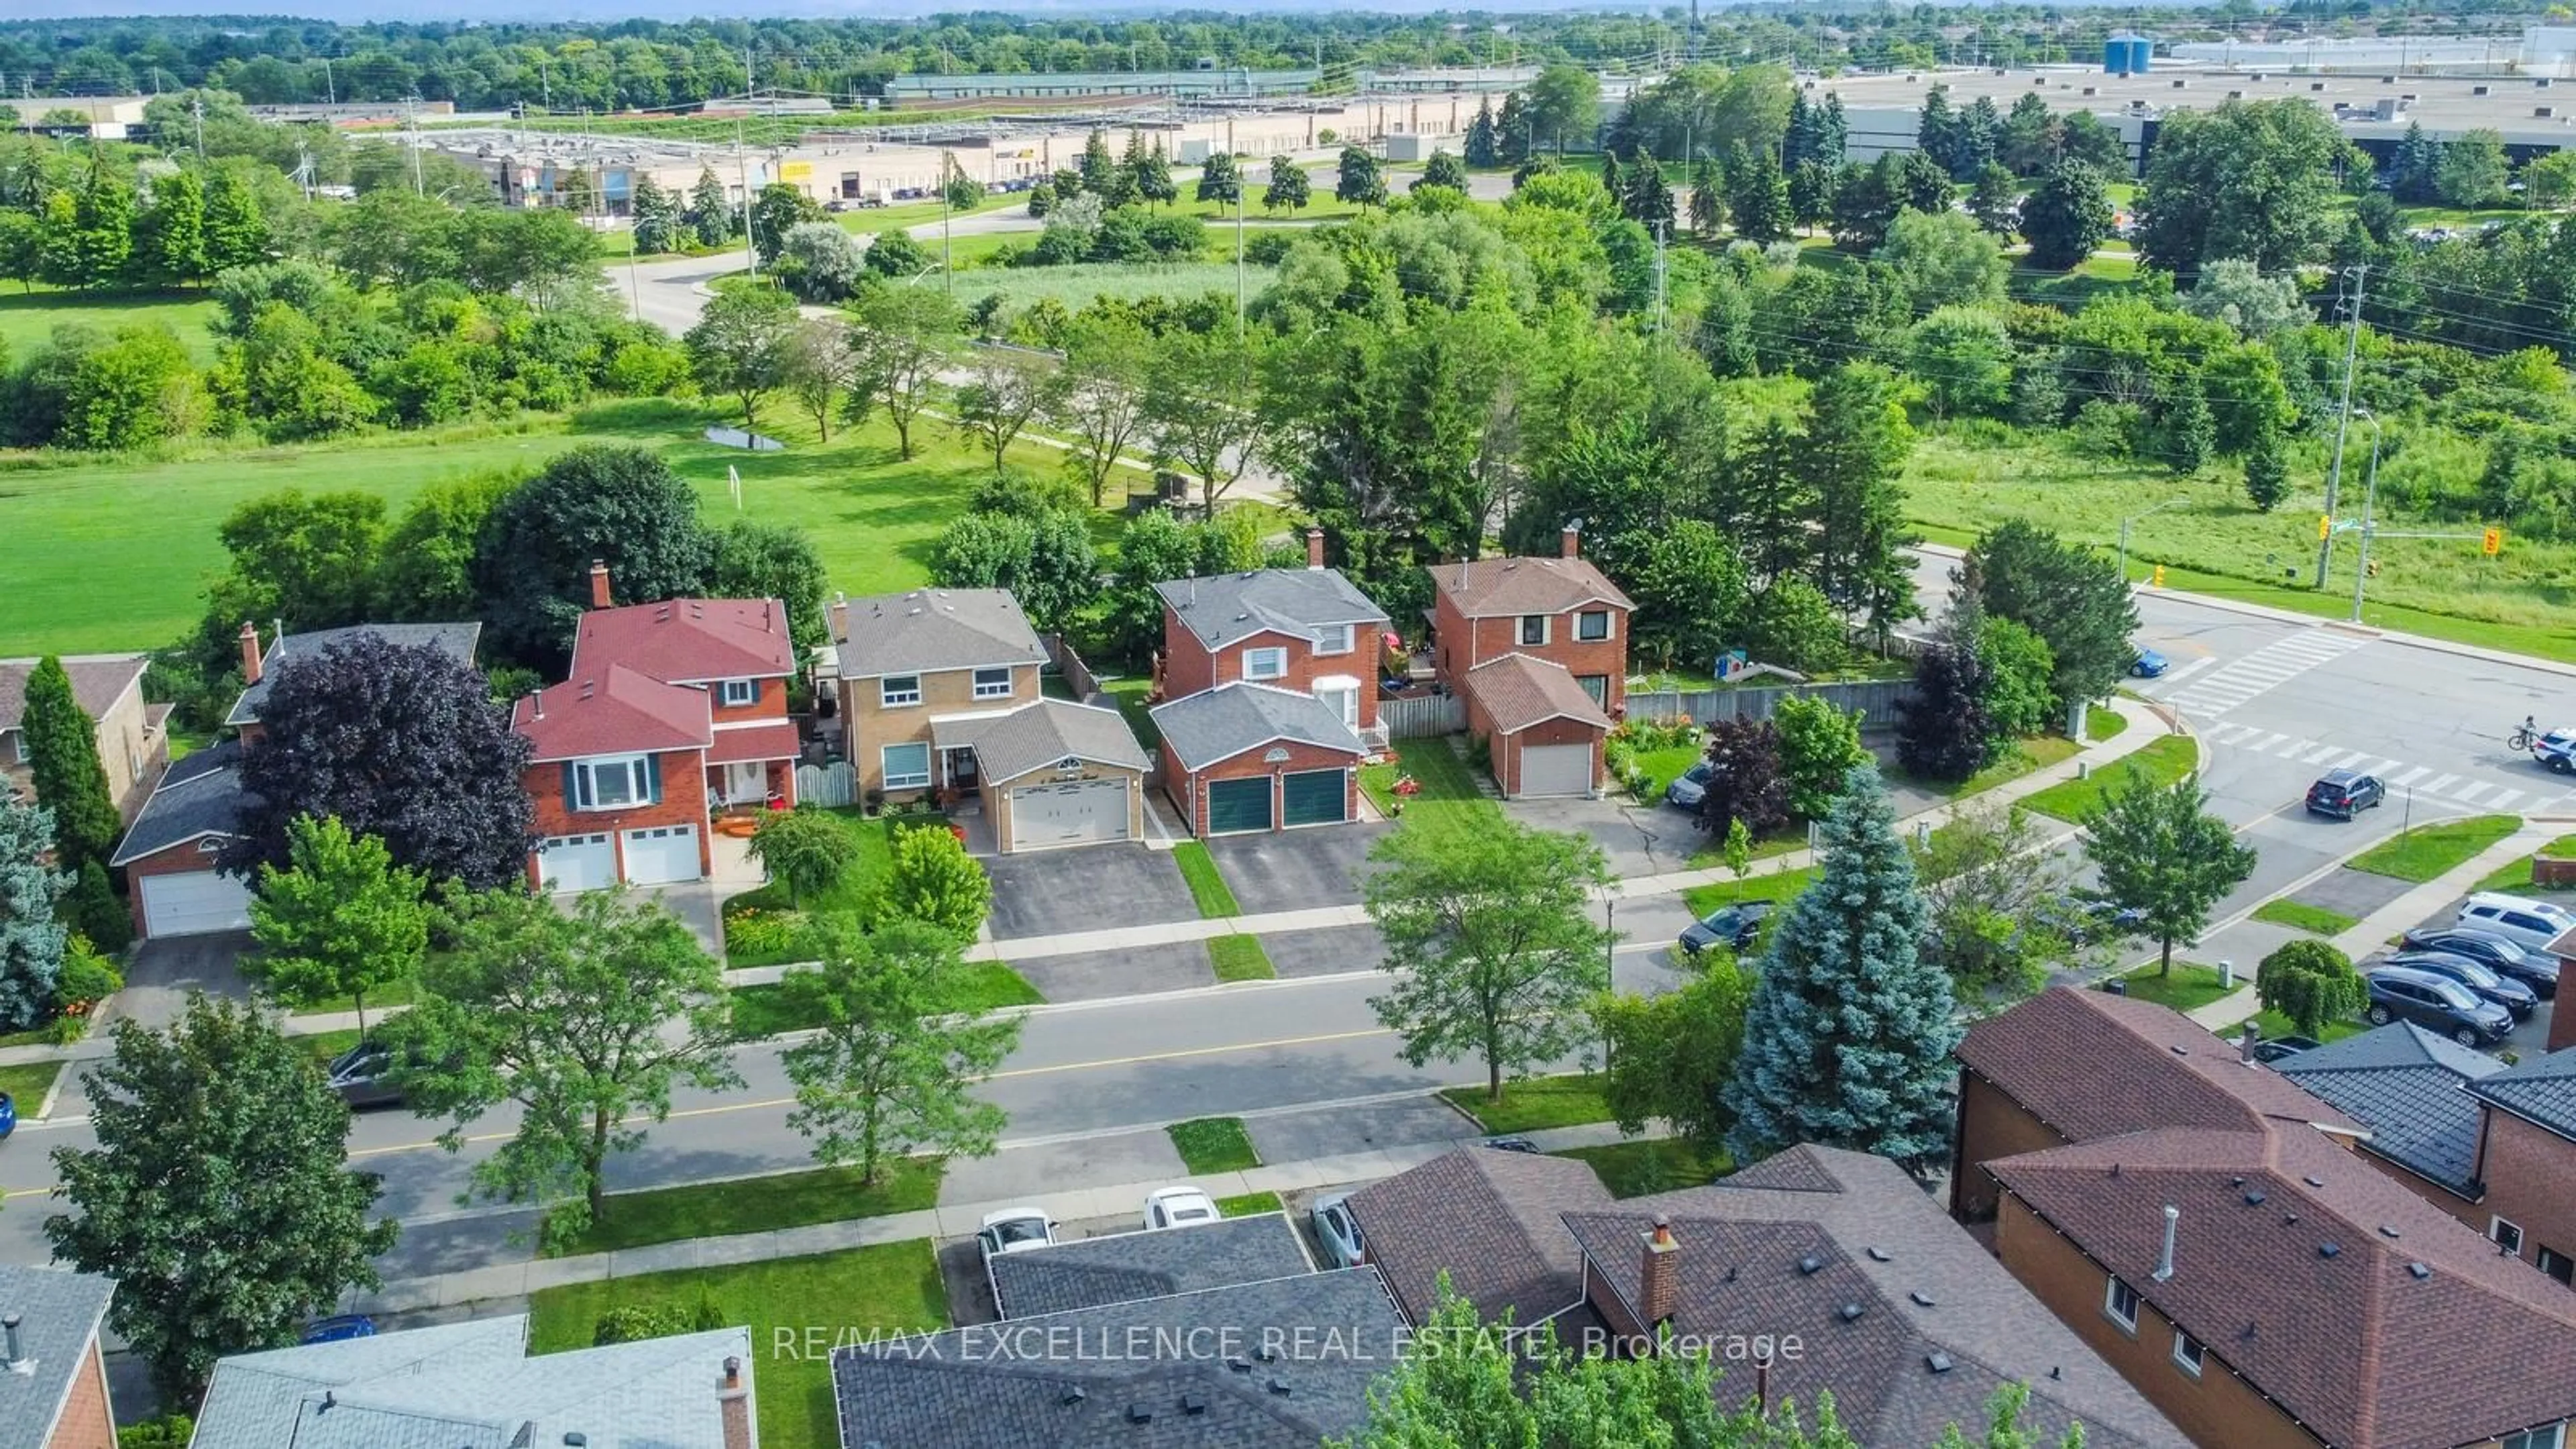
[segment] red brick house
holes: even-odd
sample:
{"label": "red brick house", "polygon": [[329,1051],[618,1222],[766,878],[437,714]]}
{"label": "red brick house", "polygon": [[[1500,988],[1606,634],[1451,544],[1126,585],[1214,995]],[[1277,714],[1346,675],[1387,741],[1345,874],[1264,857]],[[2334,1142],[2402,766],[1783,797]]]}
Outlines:
{"label": "red brick house", "polygon": [[1597,790],[1602,780],[1604,745],[1612,722],[1562,664],[1513,651],[1487,660],[1467,673],[1462,690],[1469,735],[1486,741],[1495,778],[1507,798],[1587,795]]}
{"label": "red brick house", "polygon": [[1388,615],[1337,571],[1324,567],[1322,532],[1307,531],[1309,566],[1306,570],[1278,569],[1169,581],[1155,585],[1164,605],[1164,645],[1156,663],[1155,699],[1177,700],[1231,683],[1254,683],[1320,700],[1351,733],[1374,738],[1378,729],[1376,666],[1379,639],[1389,626]]}
{"label": "red brick house", "polygon": [[1563,531],[1560,557],[1504,557],[1438,565],[1428,570],[1433,584],[1432,645],[1437,675],[1454,693],[1468,694],[1470,676],[1480,665],[1514,652],[1560,665],[1600,710],[1614,720],[1623,714],[1631,601],[1591,563],[1578,555],[1579,531],[1570,526]]}
{"label": "red brick house", "polygon": [[2563,1285],[2576,1279],[2576,1051],[2555,1051],[2466,1082],[2462,1089],[2480,1110],[2473,1168],[2483,1217],[2477,1224],[2499,1247],[2536,1266]]}
{"label": "red brick house", "polygon": [[1237,681],[1154,706],[1150,715],[1161,735],[1162,786],[1194,835],[1205,836],[1340,823],[1358,818],[1357,769],[1370,751],[1331,705],[1312,695],[1270,685]]}

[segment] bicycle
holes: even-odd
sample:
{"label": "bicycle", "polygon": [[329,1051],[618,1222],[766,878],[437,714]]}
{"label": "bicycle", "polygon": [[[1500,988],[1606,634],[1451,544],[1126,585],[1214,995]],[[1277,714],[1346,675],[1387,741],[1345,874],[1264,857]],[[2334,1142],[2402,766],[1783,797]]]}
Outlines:
{"label": "bicycle", "polygon": [[2517,727],[2507,741],[2509,749],[2516,752],[2527,752],[2532,749],[2538,738],[2531,723],[2527,721],[2522,725]]}

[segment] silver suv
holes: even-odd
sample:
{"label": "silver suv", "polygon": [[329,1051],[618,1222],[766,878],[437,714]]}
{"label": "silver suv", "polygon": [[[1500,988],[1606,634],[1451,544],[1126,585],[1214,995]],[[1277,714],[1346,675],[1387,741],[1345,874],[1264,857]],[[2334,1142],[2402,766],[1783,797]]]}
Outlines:
{"label": "silver suv", "polygon": [[2529,950],[2545,950],[2556,937],[2576,926],[2576,915],[2552,903],[2492,892],[2482,892],[2471,896],[2456,916],[2459,926],[2510,941]]}

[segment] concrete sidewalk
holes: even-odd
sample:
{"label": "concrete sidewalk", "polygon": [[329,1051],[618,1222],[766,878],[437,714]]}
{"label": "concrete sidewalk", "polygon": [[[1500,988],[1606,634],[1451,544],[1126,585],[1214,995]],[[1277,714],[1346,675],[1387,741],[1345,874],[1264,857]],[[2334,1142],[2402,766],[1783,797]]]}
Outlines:
{"label": "concrete sidewalk", "polygon": [[[376,1292],[354,1295],[345,1312],[400,1313],[496,1299],[512,1299],[561,1285],[669,1271],[767,1261],[918,1238],[960,1237],[975,1233],[987,1213],[1034,1202],[1060,1221],[1119,1217],[1137,1213],[1147,1193],[1173,1184],[1165,1180],[1071,1185],[1048,1195],[960,1204],[758,1233],[686,1240],[609,1253],[508,1263],[390,1282]],[[1260,1192],[1286,1193],[1378,1180],[1486,1138],[1474,1132],[1442,1140],[1191,1177],[1192,1182],[1218,1199]],[[1546,1152],[1624,1140],[1606,1122],[1523,1134]],[[741,1180],[756,1191],[759,1178]]]}

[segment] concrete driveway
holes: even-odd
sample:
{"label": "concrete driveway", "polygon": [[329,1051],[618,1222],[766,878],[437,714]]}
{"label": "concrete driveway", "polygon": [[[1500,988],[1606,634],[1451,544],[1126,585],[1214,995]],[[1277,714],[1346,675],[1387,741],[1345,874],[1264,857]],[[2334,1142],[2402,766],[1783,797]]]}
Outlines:
{"label": "concrete driveway", "polygon": [[139,944],[126,971],[126,985],[114,1000],[113,1014],[116,1019],[129,1019],[149,1027],[163,1027],[179,1019],[190,991],[247,1001],[252,992],[238,965],[239,956],[253,947],[248,933],[215,934],[153,938]]}
{"label": "concrete driveway", "polygon": [[1689,855],[1707,840],[1686,812],[1660,805],[1631,805],[1606,799],[1550,798],[1500,802],[1503,811],[1520,823],[1544,830],[1581,833],[1602,847],[1612,874],[1623,877],[1654,875],[1687,868]]}
{"label": "concrete driveway", "polygon": [[1121,843],[993,857],[984,862],[992,883],[991,933],[996,941],[1195,919],[1198,909],[1169,853]]}
{"label": "concrete driveway", "polygon": [[1219,837],[1206,842],[1210,853],[1246,914],[1257,914],[1322,906],[1358,904],[1362,899],[1358,876],[1374,843],[1396,827],[1389,823],[1353,823],[1280,832]]}

